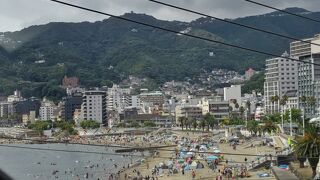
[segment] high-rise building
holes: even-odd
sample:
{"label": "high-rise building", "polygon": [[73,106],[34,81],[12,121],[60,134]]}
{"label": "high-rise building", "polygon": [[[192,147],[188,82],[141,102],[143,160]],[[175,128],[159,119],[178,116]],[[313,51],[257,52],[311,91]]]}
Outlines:
{"label": "high-rise building", "polygon": [[40,120],[46,121],[44,120],[50,120],[54,121],[55,119],[54,114],[54,110],[56,107],[56,105],[52,102],[45,99],[44,99],[42,103],[41,104],[40,108],[39,113]]}
{"label": "high-rise building", "polygon": [[107,97],[106,99],[107,94],[106,91],[101,91],[96,90],[92,91],[85,91],[83,95],[83,101],[81,107],[81,116],[83,120],[93,120],[101,124],[103,124],[107,125],[107,101],[106,103]]}
{"label": "high-rise building", "polygon": [[131,105],[130,104],[131,96],[130,97],[131,89],[129,88],[120,88],[119,85],[115,85],[115,83],[112,88],[108,88],[107,105],[107,109],[110,110],[115,110],[120,113],[121,112],[127,107]]}
{"label": "high-rise building", "polygon": [[73,120],[74,114],[76,109],[81,109],[82,99],[82,95],[81,93],[77,93],[63,98],[62,103],[61,115],[61,119],[64,121],[68,121]]}
{"label": "high-rise building", "polygon": [[[314,97],[316,101],[315,104],[303,102],[304,101],[299,101],[299,107],[304,109],[307,117],[311,117],[315,115],[315,114],[319,114],[319,110],[320,104],[319,105],[320,93],[320,67],[313,64],[303,63],[299,63],[298,70],[298,97],[306,97],[307,100]],[[309,62],[313,63],[320,64],[320,47],[316,45],[298,41],[290,43],[290,49],[291,55],[297,58],[301,61]],[[320,34],[313,36],[313,38],[303,39],[305,41],[317,44],[320,44]]]}
{"label": "high-rise building", "polygon": [[[298,86],[298,76],[297,72],[298,66],[298,62],[296,61],[288,60],[289,54],[285,52],[282,56],[282,58],[278,57],[279,58],[266,59],[266,67],[264,87],[265,105],[265,109],[267,113],[280,112],[280,100],[284,96],[287,91],[297,90]],[[272,97],[278,97],[279,100],[275,101],[272,101]]]}
{"label": "high-rise building", "polygon": [[3,118],[7,118],[11,115],[13,115],[13,103],[11,102],[0,102],[0,117]]}

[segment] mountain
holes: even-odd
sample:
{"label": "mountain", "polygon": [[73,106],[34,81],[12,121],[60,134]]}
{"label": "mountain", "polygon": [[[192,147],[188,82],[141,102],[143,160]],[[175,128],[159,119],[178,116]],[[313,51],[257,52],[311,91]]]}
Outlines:
{"label": "mountain", "polygon": [[[259,69],[263,68],[266,56],[228,47],[221,45],[178,35],[120,20],[114,18],[110,18],[105,20],[92,23],[88,22],[76,23],[51,23],[44,25],[34,26],[15,32],[0,33],[0,43],[6,50],[0,48],[0,63],[4,63],[0,68],[0,92],[9,93],[15,88],[20,88],[25,96],[36,96],[41,97],[46,96],[58,98],[64,95],[62,90],[58,87],[64,75],[79,77],[82,85],[87,86],[101,86],[119,82],[128,75],[135,75],[152,79],[156,84],[169,80],[182,80],[187,77],[197,76],[202,70],[210,70],[214,68],[223,68],[242,72],[249,67]],[[126,13],[124,17],[164,27],[178,31],[188,32],[194,35],[202,36],[220,41],[244,46],[278,54],[288,50],[289,40],[253,31],[207,18],[201,18],[189,23],[176,21],[163,21],[144,14]],[[233,21],[265,29],[279,33],[300,38],[310,37],[319,32],[320,25],[290,16],[284,16],[277,12],[268,14],[234,19]],[[292,7],[291,11],[298,11],[309,17],[320,19],[320,13],[308,11]],[[209,56],[209,52],[213,52],[214,56]]]}

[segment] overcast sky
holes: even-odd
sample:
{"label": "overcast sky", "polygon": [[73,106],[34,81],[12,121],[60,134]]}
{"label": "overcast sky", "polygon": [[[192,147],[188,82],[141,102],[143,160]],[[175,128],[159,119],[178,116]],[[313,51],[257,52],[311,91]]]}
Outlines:
{"label": "overcast sky", "polygon": [[[108,17],[99,15],[81,10],[63,6],[48,0],[1,0],[0,13],[0,32],[7,31],[15,31],[33,25],[44,24],[50,22],[69,22],[92,21],[102,20]],[[159,19],[170,20],[190,21],[199,17],[192,14],[155,4],[146,0],[60,0],[67,2],[118,15],[128,12],[133,11],[137,13],[145,13],[154,16]],[[270,12],[271,10],[246,2],[243,0],[159,0],[161,1],[173,4],[223,18],[233,18],[259,14]],[[293,7],[300,7],[308,10],[315,11],[319,10],[320,4],[320,0],[255,0],[257,1],[280,8]]]}

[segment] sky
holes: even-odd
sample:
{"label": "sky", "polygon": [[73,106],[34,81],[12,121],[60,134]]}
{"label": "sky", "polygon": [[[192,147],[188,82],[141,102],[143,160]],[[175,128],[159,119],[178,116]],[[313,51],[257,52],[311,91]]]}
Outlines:
{"label": "sky", "polygon": [[[102,20],[109,17],[65,6],[52,2],[49,0],[1,0],[0,11],[0,32],[11,31],[16,31],[34,25],[45,24],[51,22],[75,22],[88,21],[92,22]],[[60,0],[67,2],[109,13],[116,15],[121,15],[127,12],[144,13],[163,20],[168,20],[191,21],[200,17],[193,14],[156,4],[147,0]],[[190,9],[221,18],[234,18],[260,14],[271,12],[271,10],[242,0],[158,0],[160,1],[172,4],[189,9]],[[254,0],[256,1],[279,8],[296,7],[304,8],[311,11],[319,11],[320,4],[320,0]]]}

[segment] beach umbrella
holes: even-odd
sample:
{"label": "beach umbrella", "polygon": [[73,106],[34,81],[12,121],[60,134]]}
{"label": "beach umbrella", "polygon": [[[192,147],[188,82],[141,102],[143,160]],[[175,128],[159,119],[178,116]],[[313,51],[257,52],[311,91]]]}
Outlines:
{"label": "beach umbrella", "polygon": [[217,158],[219,157],[215,156],[212,155],[205,158],[209,161],[212,161],[216,159],[219,159]]}

